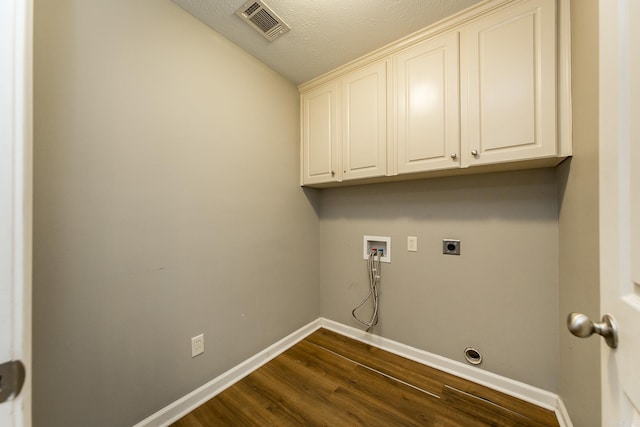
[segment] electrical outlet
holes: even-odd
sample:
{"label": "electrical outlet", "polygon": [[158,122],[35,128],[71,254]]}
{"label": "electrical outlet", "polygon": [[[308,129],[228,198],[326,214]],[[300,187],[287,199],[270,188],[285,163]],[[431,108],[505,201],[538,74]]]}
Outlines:
{"label": "electrical outlet", "polygon": [[204,334],[200,334],[200,335],[194,337],[193,336],[191,340],[192,358],[195,357],[200,354],[204,353]]}
{"label": "electrical outlet", "polygon": [[408,238],[407,236],[407,251],[412,252],[417,252],[418,248],[417,247],[417,237],[413,236],[409,236]]}

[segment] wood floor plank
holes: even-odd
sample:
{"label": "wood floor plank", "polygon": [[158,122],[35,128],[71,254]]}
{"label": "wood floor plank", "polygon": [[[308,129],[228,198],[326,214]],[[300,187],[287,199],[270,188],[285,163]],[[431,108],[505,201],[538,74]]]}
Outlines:
{"label": "wood floor plank", "polygon": [[330,410],[343,413],[343,417],[358,425],[366,425],[376,420],[376,412],[388,412],[389,408],[376,404],[370,399],[364,398],[364,393],[352,393],[353,385],[366,381],[362,374],[357,371],[358,365],[324,350],[315,348],[310,344],[304,343],[291,349],[283,355],[283,363],[296,364],[305,368],[308,372],[300,371],[300,377],[290,379],[294,381],[308,381],[310,372],[316,372],[320,371],[333,378],[337,385],[327,396]]}
{"label": "wood floor plank", "polygon": [[[367,368],[303,341],[287,353],[294,357],[305,360],[311,364],[321,366],[331,376],[341,381],[340,388],[336,393],[348,393],[354,404],[367,408],[367,412],[376,415],[375,419],[379,421],[384,419],[393,426],[397,420],[403,425],[437,425],[442,420],[447,420],[447,425],[486,425],[475,423],[473,418],[460,414],[456,411],[442,405],[439,399]],[[352,371],[346,371],[341,367],[346,364],[356,366]]]}
{"label": "wood floor plank", "polygon": [[539,427],[545,427],[547,426],[520,414],[512,411],[488,401],[445,385],[442,399],[450,405],[461,411],[473,416],[474,418],[488,422],[493,422],[500,426]]}
{"label": "wood floor plank", "polygon": [[344,417],[339,416],[340,409],[339,404],[331,398],[340,385],[326,375],[320,375],[316,369],[311,372],[304,372],[312,370],[298,364],[294,364],[285,353],[266,365],[259,373],[269,384],[269,392],[280,397],[280,403],[285,406],[295,406],[301,422],[296,425],[321,425],[325,423],[329,425],[345,425]]}
{"label": "wood floor plank", "polygon": [[[528,427],[557,426],[555,418],[547,423],[510,409],[513,404],[507,402],[506,406],[491,403],[484,396],[478,397],[474,393],[483,393],[495,398],[492,392],[456,377],[329,331],[322,328],[173,424],[176,427],[240,426],[431,426],[445,427],[524,426]],[[522,406],[526,412],[528,404]]]}
{"label": "wood floor plank", "polygon": [[320,329],[304,339],[317,345],[343,355],[365,366],[369,366],[386,374],[392,375],[404,381],[437,395],[441,394],[443,385],[448,381],[448,375],[443,372],[404,358],[370,345],[359,342],[326,329]]}
{"label": "wood floor plank", "polygon": [[464,380],[455,376],[451,376],[448,385],[472,395],[476,396],[494,403],[515,412],[525,416],[530,419],[543,425],[551,427],[559,427],[555,413],[530,403],[510,396],[481,385]]}
{"label": "wood floor plank", "polygon": [[214,398],[210,400],[173,424],[174,427],[195,427],[243,425],[270,425],[275,420],[270,416],[268,412],[256,411],[249,411],[246,409],[260,406],[244,382],[240,382],[224,391]]}
{"label": "wood floor plank", "polygon": [[[423,393],[392,380],[327,351],[303,342],[285,353],[282,361],[286,364],[292,364],[300,361],[311,370],[320,370],[338,381],[338,387],[327,396],[330,404],[326,409],[340,414],[346,425],[405,425],[424,425],[423,420],[429,417],[434,423],[438,419],[435,411],[424,413],[430,406],[434,409],[438,408],[437,403],[426,404]],[[292,382],[309,380],[308,376],[301,372],[301,378],[289,378]],[[461,424],[450,423],[449,425],[464,425],[471,419],[465,415]],[[407,410],[413,408],[413,413]]]}
{"label": "wood floor plank", "polygon": [[398,379],[408,382],[438,395],[442,395],[444,384],[449,385],[457,389],[489,401],[515,412],[542,424],[555,427],[559,426],[556,416],[553,412],[489,388],[421,364],[367,344],[352,339],[323,328],[315,332],[305,339],[309,341],[351,358],[359,363],[368,365],[386,374],[395,375]]}

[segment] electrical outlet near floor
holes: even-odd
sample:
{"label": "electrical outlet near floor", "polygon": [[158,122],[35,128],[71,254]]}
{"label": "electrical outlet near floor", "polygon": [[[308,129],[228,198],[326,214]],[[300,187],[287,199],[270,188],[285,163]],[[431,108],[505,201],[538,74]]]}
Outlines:
{"label": "electrical outlet near floor", "polygon": [[191,338],[192,358],[197,356],[198,355],[204,353],[204,333],[199,335]]}

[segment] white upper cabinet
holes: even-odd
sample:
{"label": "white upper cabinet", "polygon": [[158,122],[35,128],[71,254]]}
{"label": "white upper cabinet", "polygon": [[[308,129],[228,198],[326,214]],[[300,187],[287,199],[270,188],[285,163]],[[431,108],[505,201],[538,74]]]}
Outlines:
{"label": "white upper cabinet", "polygon": [[458,32],[451,34],[422,42],[398,54],[393,56],[395,101],[391,107],[395,107],[395,155],[398,174],[451,168],[460,167],[459,61]]}
{"label": "white upper cabinet", "polygon": [[571,153],[571,143],[569,13],[569,0],[488,0],[457,15],[380,49],[301,86],[302,166],[302,184],[321,187],[337,185],[342,182],[362,183],[448,175],[555,166]]}
{"label": "white upper cabinet", "polygon": [[302,94],[301,99],[302,129],[302,151],[301,162],[302,184],[313,184],[329,182],[338,180],[337,171],[339,171],[337,138],[338,134],[338,102],[339,92],[337,82],[330,82]]}
{"label": "white upper cabinet", "polygon": [[386,125],[387,107],[387,62],[380,62],[365,67],[348,74],[342,80],[342,112],[342,152],[343,180],[382,176],[386,175],[386,153],[387,129]]}
{"label": "white upper cabinet", "polygon": [[556,94],[556,13],[555,0],[530,0],[497,13],[492,13],[461,28],[461,77],[462,131],[463,167],[554,156],[558,153],[556,134],[557,101]]}
{"label": "white upper cabinet", "polygon": [[303,185],[309,185],[383,176],[387,175],[387,61],[374,63],[358,69],[338,79],[333,80],[302,93],[301,98],[302,169],[301,173]]}

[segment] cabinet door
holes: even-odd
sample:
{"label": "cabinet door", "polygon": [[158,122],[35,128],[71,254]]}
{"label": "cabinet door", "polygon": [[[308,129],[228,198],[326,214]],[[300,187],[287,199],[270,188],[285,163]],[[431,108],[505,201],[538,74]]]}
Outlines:
{"label": "cabinet door", "polygon": [[337,181],[339,177],[337,171],[339,171],[337,138],[338,134],[338,86],[337,82],[331,82],[302,94],[301,98],[302,120],[302,184],[313,184]]}
{"label": "cabinet door", "polygon": [[387,67],[387,62],[378,62],[355,71],[343,77],[342,82],[342,167],[344,180],[382,176],[386,175],[386,149]]}
{"label": "cabinet door", "polygon": [[459,77],[459,34],[455,32],[451,34],[423,42],[399,54],[394,57],[394,68],[396,103],[395,139],[397,172],[402,173],[416,172],[459,167],[460,152]]}
{"label": "cabinet door", "polygon": [[532,0],[499,12],[491,14],[463,28],[461,34],[462,145],[465,155],[462,166],[504,162],[553,156],[557,154],[556,131],[556,16],[554,0]]}

